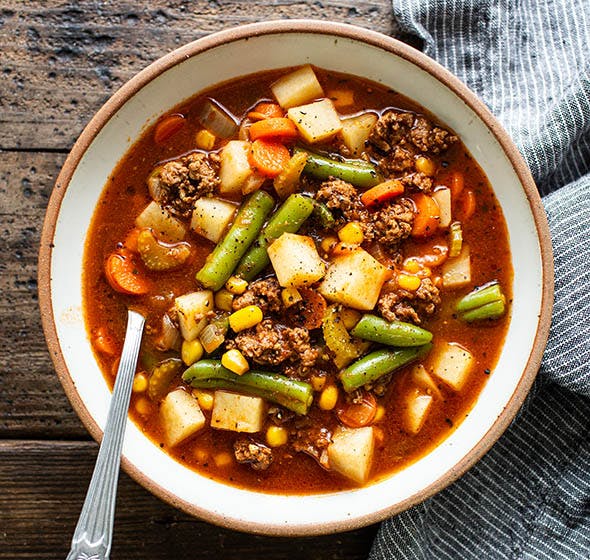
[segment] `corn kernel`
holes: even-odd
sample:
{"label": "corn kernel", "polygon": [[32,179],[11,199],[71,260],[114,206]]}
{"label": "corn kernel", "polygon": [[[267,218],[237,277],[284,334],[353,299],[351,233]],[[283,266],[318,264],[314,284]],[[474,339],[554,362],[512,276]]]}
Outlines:
{"label": "corn kernel", "polygon": [[294,287],[287,287],[282,290],[281,294],[282,300],[285,306],[289,307],[302,300],[302,297],[299,291]]}
{"label": "corn kernel", "polygon": [[147,389],[148,385],[148,379],[144,373],[138,373],[134,378],[133,382],[132,391],[135,392],[143,392]]}
{"label": "corn kernel", "polygon": [[318,403],[319,408],[326,411],[332,410],[336,406],[338,399],[338,388],[333,385],[329,385],[322,390]]}
{"label": "corn kernel", "polygon": [[348,244],[360,245],[363,242],[364,238],[363,230],[361,224],[358,222],[354,221],[348,223],[338,231],[338,236],[341,241]]}
{"label": "corn kernel", "polygon": [[196,147],[205,150],[209,150],[213,149],[216,139],[215,135],[207,130],[203,129],[196,134],[195,139]]}
{"label": "corn kernel", "polygon": [[246,290],[248,286],[248,282],[244,279],[237,276],[231,276],[225,284],[225,288],[231,293],[235,295],[239,295],[243,294]]}
{"label": "corn kernel", "polygon": [[331,236],[327,236],[322,240],[320,245],[322,250],[326,253],[329,253],[334,247],[338,242],[338,238]]}
{"label": "corn kernel", "polygon": [[249,305],[233,313],[229,317],[229,325],[235,333],[253,327],[262,321],[263,317],[263,313],[260,307],[253,305]]}
{"label": "corn kernel", "polygon": [[150,401],[146,398],[142,397],[138,399],[137,400],[135,404],[135,408],[138,413],[142,415],[148,415],[151,411],[152,405]]}
{"label": "corn kernel", "polygon": [[241,375],[247,372],[250,368],[250,367],[246,359],[240,351],[236,349],[232,349],[227,351],[222,355],[221,362],[224,367],[237,374],[237,375]]}
{"label": "corn kernel", "polygon": [[198,361],[202,358],[204,351],[202,343],[197,339],[190,341],[183,341],[181,349],[181,357],[185,365],[189,366]]}
{"label": "corn kernel", "polygon": [[279,447],[286,444],[288,439],[288,432],[286,428],[273,425],[269,427],[266,433],[266,441],[270,447]]}
{"label": "corn kernel", "polygon": [[310,377],[310,382],[314,391],[318,392],[323,390],[325,386],[326,382],[326,377],[324,376],[318,375],[314,375]]}
{"label": "corn kernel", "polygon": [[398,287],[405,290],[410,291],[416,291],[419,287],[421,282],[419,277],[405,274],[399,274],[397,280]]}
{"label": "corn kernel", "polygon": [[232,311],[233,309],[232,305],[233,301],[233,294],[229,292],[229,291],[225,289],[220,289],[215,295],[214,299],[216,308],[225,311]]}
{"label": "corn kernel", "polygon": [[355,327],[358,322],[361,318],[361,313],[356,310],[349,308],[343,308],[340,314],[341,319],[346,329],[350,330]]}
{"label": "corn kernel", "polygon": [[433,176],[436,171],[436,166],[435,162],[431,159],[423,156],[419,156],[415,161],[415,167],[417,171],[429,176]]}
{"label": "corn kernel", "polygon": [[348,255],[352,252],[358,250],[358,245],[354,244],[347,243],[340,241],[332,248],[331,253],[333,257],[339,256]]}
{"label": "corn kernel", "polygon": [[206,391],[197,389],[192,389],[191,394],[196,398],[201,409],[207,411],[211,411],[213,407],[214,401],[214,396],[210,391]]}
{"label": "corn kernel", "polygon": [[385,414],[385,409],[383,405],[377,405],[375,416],[373,422],[376,423],[380,422],[383,418]]}
{"label": "corn kernel", "polygon": [[403,269],[407,272],[412,273],[410,274],[415,274],[420,271],[421,267],[420,263],[415,259],[414,258],[410,258],[405,261],[403,265]]}
{"label": "corn kernel", "polygon": [[231,455],[227,452],[222,452],[215,454],[213,458],[215,465],[219,468],[227,467],[231,464],[233,460]]}

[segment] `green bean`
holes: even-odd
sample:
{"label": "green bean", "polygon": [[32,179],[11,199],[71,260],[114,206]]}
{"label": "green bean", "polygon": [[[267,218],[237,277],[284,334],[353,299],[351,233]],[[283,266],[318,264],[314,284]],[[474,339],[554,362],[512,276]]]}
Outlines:
{"label": "green bean", "polygon": [[256,240],[238,264],[235,274],[244,279],[250,281],[264,269],[270,262],[267,252],[267,248],[270,243],[286,232],[293,233],[297,232],[301,226],[313,211],[314,207],[313,199],[301,194],[291,194],[272,216]]}
{"label": "green bean", "polygon": [[365,314],[351,331],[351,334],[355,337],[392,346],[405,347],[411,347],[424,345],[432,340],[432,333],[422,328],[412,324],[398,321],[390,322],[373,315]]}
{"label": "green bean", "polygon": [[367,384],[371,383],[401,367],[426,354],[432,348],[432,344],[429,343],[422,346],[409,348],[395,349],[382,349],[371,353],[358,360],[341,372],[340,377],[344,390],[349,393]]}
{"label": "green bean", "polygon": [[491,319],[496,319],[503,315],[505,311],[505,297],[502,291],[500,284],[495,281],[483,287],[477,288],[459,300],[455,307],[461,319],[470,322],[478,320]]}
{"label": "green bean", "polygon": [[303,172],[316,178],[324,180],[333,177],[341,179],[354,185],[362,188],[366,188],[374,186],[381,182],[382,178],[374,165],[363,160],[348,160],[340,161],[316,154],[297,148],[295,152],[306,152],[308,156]]}
{"label": "green bean", "polygon": [[492,319],[496,319],[502,316],[505,311],[505,304],[503,300],[497,300],[483,305],[477,308],[464,312],[461,316],[462,319],[468,322],[472,322],[477,320]]}
{"label": "green bean", "polygon": [[208,389],[225,389],[248,395],[257,396],[281,405],[299,414],[303,415],[307,413],[313,399],[313,387],[308,383],[290,378],[276,373],[257,371],[250,371],[240,376],[223,367],[220,361],[214,360],[202,360],[190,366],[183,374],[183,380],[195,388]]}
{"label": "green bean", "polygon": [[314,200],[314,208],[313,213],[319,222],[319,223],[324,229],[328,229],[333,227],[335,223],[335,219],[332,213],[326,205],[320,201]]}
{"label": "green bean", "polygon": [[269,194],[263,191],[256,191],[242,205],[230,229],[222,240],[208,257],[204,265],[196,274],[197,281],[205,287],[216,291],[220,289],[229,278],[242,257],[256,238],[262,228],[266,218],[274,205],[274,200]]}

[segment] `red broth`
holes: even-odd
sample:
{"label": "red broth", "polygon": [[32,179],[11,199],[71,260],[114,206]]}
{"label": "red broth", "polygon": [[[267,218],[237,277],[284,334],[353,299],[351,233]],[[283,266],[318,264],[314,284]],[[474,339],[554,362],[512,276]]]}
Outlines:
{"label": "red broth", "polygon": [[[169,445],[160,413],[161,397],[151,399],[138,380],[129,411],[136,424],[162,451],[205,476],[257,491],[297,494],[334,491],[368,483],[403,468],[439,444],[466,416],[495,367],[507,329],[512,278],[512,267],[507,231],[502,212],[486,176],[459,139],[440,153],[425,152],[435,169],[432,187],[449,186],[456,190],[463,180],[463,190],[452,201],[453,219],[461,222],[463,241],[470,246],[471,280],[463,286],[450,289],[441,284],[442,262],[405,270],[403,260],[409,256],[440,256],[433,247],[449,247],[449,227],[439,228],[426,238],[409,236],[394,250],[381,248],[379,242],[363,240],[363,247],[392,270],[381,293],[399,290],[400,275],[427,278],[438,288],[441,301],[433,314],[421,316],[420,326],[433,333],[434,350],[421,359],[397,370],[368,387],[372,400],[368,405],[374,448],[368,480],[360,482],[327,467],[324,447],[315,447],[310,455],[293,444],[300,435],[322,429],[329,441],[342,422],[337,410],[349,409],[356,402],[361,424],[366,421],[366,410],[358,409],[366,388],[347,396],[339,380],[337,368],[325,365],[297,370],[297,360],[287,374],[314,385],[314,390],[331,385],[337,388],[338,402],[331,411],[320,408],[321,390],[314,391],[313,403],[304,417],[267,402],[263,428],[256,434],[210,428],[211,411],[204,407],[205,427],[177,445]],[[290,71],[286,69],[242,77],[198,94],[169,113],[184,116],[149,128],[120,160],[104,189],[96,209],[86,243],[84,262],[84,305],[86,326],[105,377],[112,386],[123,339],[127,306],[144,312],[147,320],[138,374],[144,376],[144,387],[157,360],[180,356],[179,347],[161,353],[153,348],[161,334],[162,316],[172,308],[176,297],[200,289],[195,277],[215,245],[189,229],[190,217],[184,220],[191,252],[187,261],[176,269],[161,271],[148,270],[136,254],[140,275],[150,288],[145,295],[127,295],[114,290],[104,273],[108,256],[125,250],[136,218],[152,200],[145,182],[156,166],[195,151],[195,136],[202,128],[198,114],[209,97],[242,122],[259,101],[274,102],[270,85]],[[340,117],[370,111],[380,116],[392,110],[423,116],[436,125],[436,118],[402,95],[364,79],[314,68],[325,95],[332,98]],[[454,306],[467,292],[493,281],[501,285],[508,307],[502,317],[469,323],[459,318]],[[445,341],[467,348],[473,358],[467,381],[456,391],[436,374],[435,359]],[[237,463],[233,442],[245,438],[270,450],[273,460],[266,470],[254,470],[250,464]],[[417,390],[432,399],[425,421],[416,434],[408,426],[408,397]],[[305,223],[300,233],[312,239],[320,256],[330,262],[327,238],[338,236],[337,228],[327,230]],[[346,151],[338,134],[312,148],[331,157]],[[281,446],[269,447],[266,434],[269,425],[281,428],[288,441]],[[315,197],[323,182],[312,177],[300,180],[298,190]],[[415,368],[418,362],[425,366],[433,386],[416,385]],[[311,329],[310,344],[329,356],[320,329]],[[164,393],[182,386],[189,395],[192,388],[181,380],[184,364]],[[284,372],[284,364],[270,366],[249,360],[251,369]],[[369,143],[364,157],[376,163],[384,154]],[[269,192],[278,203],[272,179],[267,178],[260,188]],[[211,153],[219,154],[228,140],[217,139]],[[390,177],[401,178],[417,171],[413,169],[389,173]],[[410,185],[400,197],[414,196],[418,191]],[[412,147],[410,155],[414,162],[424,153]],[[367,352],[378,350],[383,345],[375,344]],[[293,141],[284,144],[292,153]],[[272,275],[272,267],[259,276]]]}

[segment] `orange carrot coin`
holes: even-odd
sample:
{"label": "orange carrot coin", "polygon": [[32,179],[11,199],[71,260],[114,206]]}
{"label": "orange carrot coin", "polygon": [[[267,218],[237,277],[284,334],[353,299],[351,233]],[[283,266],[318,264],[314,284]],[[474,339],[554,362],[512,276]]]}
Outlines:
{"label": "orange carrot coin", "polygon": [[276,177],[284,168],[290,159],[290,154],[288,149],[281,143],[258,139],[253,142],[249,155],[249,162],[252,167],[261,174],[270,177]]}

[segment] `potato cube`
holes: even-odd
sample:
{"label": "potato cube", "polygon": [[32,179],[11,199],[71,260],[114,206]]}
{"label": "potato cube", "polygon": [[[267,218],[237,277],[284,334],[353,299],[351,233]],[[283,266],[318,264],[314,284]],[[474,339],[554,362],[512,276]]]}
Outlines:
{"label": "potato cube", "polygon": [[265,402],[262,398],[237,394],[219,390],[215,392],[211,421],[211,426],[214,428],[241,432],[254,433],[262,430],[266,409]]}
{"label": "potato cube", "polygon": [[456,391],[460,391],[465,383],[471,371],[474,364],[474,357],[468,350],[456,343],[445,343],[436,353],[431,372]]}
{"label": "potato cube", "polygon": [[198,234],[215,243],[218,243],[232,221],[236,212],[236,206],[229,202],[212,197],[210,198],[205,197],[199,199],[195,202],[194,209],[192,214],[191,227]]}
{"label": "potato cube", "polygon": [[413,434],[417,434],[423,426],[429,411],[432,404],[433,396],[422,393],[417,389],[413,389],[407,397],[406,402],[406,425],[409,432]]}
{"label": "potato cube", "polygon": [[220,181],[219,192],[222,194],[242,194],[242,186],[246,180],[253,172],[248,160],[248,153],[250,149],[250,142],[239,140],[232,140],[225,145],[220,154],[220,168],[219,175]]}
{"label": "potato cube", "polygon": [[140,228],[151,228],[160,240],[173,243],[183,240],[186,234],[186,229],[184,225],[156,202],[152,201],[137,217],[135,221],[136,226]]}
{"label": "potato cube", "polygon": [[352,429],[339,427],[335,431],[332,438],[332,442],[328,447],[328,456],[330,468],[338,472],[344,476],[360,484],[364,484],[367,480],[371,469],[374,447],[374,433],[372,427],[365,427],[356,429]]}
{"label": "potato cube", "polygon": [[471,282],[470,249],[466,244],[463,244],[461,252],[458,256],[447,259],[442,267],[442,274],[443,286],[446,288],[457,288],[465,286]]}
{"label": "potato cube", "polygon": [[365,113],[355,117],[343,119],[341,134],[344,143],[349,149],[353,156],[359,156],[363,151],[371,130],[377,120],[377,115],[373,113]]}
{"label": "potato cube", "polygon": [[329,266],[325,277],[319,288],[319,292],[330,301],[343,304],[358,310],[371,310],[377,302],[382,287],[389,274],[389,270],[363,249],[359,248],[349,253],[339,256],[333,259]]}
{"label": "potato cube", "polygon": [[314,241],[309,237],[291,233],[284,233],[268,247],[268,255],[275,271],[279,284],[283,287],[300,287],[310,285],[322,278],[325,273],[325,266],[317,251]]}
{"label": "potato cube", "polygon": [[160,416],[165,435],[166,441],[169,446],[174,446],[191,436],[203,428],[205,424],[205,418],[201,410],[197,400],[188,393],[182,390],[176,390],[171,392],[165,397],[160,406]]}
{"label": "potato cube", "polygon": [[435,190],[432,195],[439,207],[439,228],[447,228],[450,224],[452,219],[451,204],[451,192],[449,188],[445,187],[440,187]]}
{"label": "potato cube", "polygon": [[342,124],[332,102],[328,99],[324,99],[313,103],[292,108],[288,110],[288,117],[294,122],[305,141],[309,143],[314,143],[326,140],[332,137],[342,129]]}
{"label": "potato cube", "polygon": [[175,308],[177,313],[180,330],[184,340],[190,341],[195,340],[207,324],[206,314],[214,309],[214,303],[213,292],[209,290],[204,290],[193,292],[180,296],[175,299]]}
{"label": "potato cube", "polygon": [[280,105],[285,108],[289,108],[324,96],[323,90],[311,66],[306,65],[281,78],[271,85],[271,89],[275,97]]}

